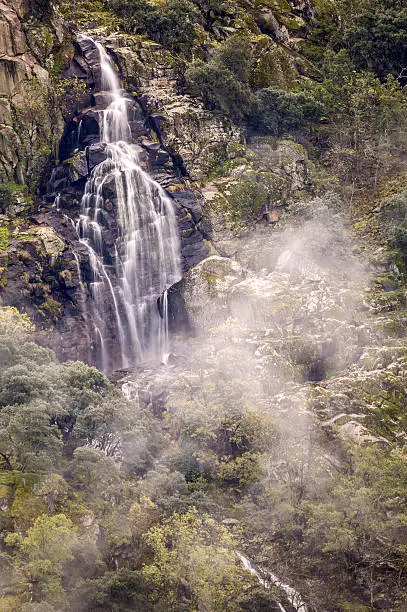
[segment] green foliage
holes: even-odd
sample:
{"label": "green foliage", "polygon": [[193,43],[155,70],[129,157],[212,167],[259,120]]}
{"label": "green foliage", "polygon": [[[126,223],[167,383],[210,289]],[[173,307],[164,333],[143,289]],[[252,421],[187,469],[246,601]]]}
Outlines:
{"label": "green foliage", "polygon": [[320,121],[323,111],[323,105],[312,97],[306,93],[290,93],[274,88],[269,88],[258,91],[254,96],[252,103],[247,114],[247,119],[251,128],[257,132],[265,134],[270,134],[274,136],[281,136],[287,133],[294,135],[300,132],[304,134],[312,125],[316,124]]}
{"label": "green foliage", "polygon": [[15,93],[11,101],[13,121],[22,146],[19,151],[21,170],[30,191],[34,192],[40,179],[42,172],[56,142],[56,136],[57,120],[55,116],[56,109],[51,109],[47,97],[47,87],[35,78],[30,82],[24,83],[24,87]]}
{"label": "green foliage", "polygon": [[384,202],[382,208],[381,217],[385,234],[391,247],[400,251],[405,265],[407,264],[407,191],[402,191],[400,194]]}
{"label": "green foliage", "polygon": [[[256,389],[236,378],[195,378],[168,402],[161,422],[139,405],[124,399],[97,370],[80,363],[56,364],[52,352],[29,342],[18,346],[3,337],[0,345],[6,347],[1,389],[13,403],[0,408],[0,528],[5,538],[0,551],[7,551],[6,581],[12,604],[18,610],[30,596],[36,606],[81,610],[176,610],[181,609],[224,610],[279,609],[275,601],[285,601],[277,591],[265,591],[240,564],[235,553],[247,543],[264,558],[281,559],[289,566],[324,577],[334,570],[343,593],[354,580],[371,594],[374,607],[381,582],[394,585],[406,563],[405,545],[407,473],[405,453],[397,448],[349,448],[342,470],[324,474],[317,450],[293,447],[285,438],[280,443],[269,409],[257,402]],[[379,410],[377,418],[390,424],[404,408],[405,392],[389,374],[376,395],[368,399],[372,412]],[[340,601],[332,589],[323,601]]]}
{"label": "green foliage", "polygon": [[136,571],[125,568],[121,568],[116,571],[106,571],[102,577],[92,579],[88,578],[80,583],[75,591],[73,602],[74,609],[79,612],[88,612],[89,609],[96,612],[102,612],[108,609],[117,612],[122,611],[147,610],[151,609],[148,597],[148,586],[140,571]]}
{"label": "green foliage", "polygon": [[[29,320],[14,309],[4,308],[0,312],[1,396],[0,419],[0,499],[3,510],[0,525],[6,546],[14,548],[14,561],[9,571],[18,573],[11,583],[19,586],[15,589],[10,587],[10,603],[19,610],[29,595],[37,605],[64,607],[70,590],[69,579],[75,584],[72,602],[84,592],[91,602],[97,580],[81,583],[88,576],[94,576],[98,555],[95,544],[98,527],[90,528],[96,514],[104,522],[113,555],[124,546],[146,548],[141,542],[141,529],[147,531],[157,517],[154,503],[135,496],[135,475],[145,473],[153,464],[162,441],[153,417],[121,397],[100,372],[79,362],[57,364],[52,352],[26,340],[32,328]],[[121,580],[113,575],[105,581],[107,596],[120,603],[145,601],[131,589],[144,580],[139,573],[132,578],[124,573]],[[121,530],[123,518],[110,516],[125,506],[129,511],[129,538]],[[71,568],[66,575],[67,565],[74,558],[78,569]],[[121,584],[125,585],[128,579],[127,594],[120,594]],[[155,482],[151,471],[150,483]],[[148,512],[152,520],[145,518]]]}
{"label": "green foliage", "polygon": [[117,396],[116,392],[111,392],[102,400],[97,397],[79,414],[75,428],[75,436],[81,439],[86,439],[109,456],[114,456],[120,452],[127,468],[135,470],[142,474],[153,464],[163,442],[161,434],[153,418],[149,412],[142,410],[138,412],[137,421],[134,417],[134,407],[127,401]]}
{"label": "green foliage", "polygon": [[185,74],[186,90],[193,96],[200,97],[207,108],[218,111],[231,117],[237,121],[241,120],[251,95],[251,90],[248,84],[250,76],[252,58],[250,41],[245,35],[236,35],[231,37],[216,49],[213,59],[208,62],[198,61],[191,64]]}
{"label": "green foliage", "polygon": [[236,608],[245,612],[278,612],[281,608],[278,602],[282,599],[280,594],[275,593],[276,588],[271,588],[267,590],[260,586],[254,586],[247,590],[236,602]]}
{"label": "green foliage", "polygon": [[216,50],[214,57],[214,63],[230,71],[240,83],[249,83],[253,66],[253,55],[251,39],[247,32],[243,31],[242,33],[238,33],[231,36],[221,45]]}
{"label": "green foliage", "polygon": [[62,120],[72,109],[72,104],[84,90],[87,85],[76,79],[61,79],[52,74],[53,60],[51,56],[47,61],[52,77],[49,81],[41,82],[36,78],[17,87],[10,100],[11,110],[14,128],[20,140],[21,145],[19,149],[19,168],[30,192],[35,194],[47,163],[51,160],[58,161],[58,146],[63,128]]}
{"label": "green foliage", "polygon": [[[20,407],[7,407],[2,409],[0,413],[0,456],[8,469],[27,471],[42,471],[48,469],[50,460],[53,464],[57,463],[62,446],[60,438],[60,433],[56,425],[51,424],[49,409],[43,402],[35,401]],[[19,385],[13,386],[13,392],[20,398],[26,389],[21,390],[24,384],[29,385],[29,380],[20,378]]]}
{"label": "green foliage", "polygon": [[370,71],[376,74],[379,78],[384,79],[390,74],[396,77],[401,75],[405,78],[404,72],[407,64],[407,7],[397,1],[389,0],[378,0],[370,3],[361,2],[359,6],[355,4],[355,9],[352,16],[347,13],[343,13],[344,19],[342,28],[332,39],[333,48],[343,48],[347,49],[357,69]]}
{"label": "green foliage", "polygon": [[76,78],[71,78],[67,79],[63,78],[59,75],[60,65],[58,69],[58,63],[65,61],[51,56],[52,66],[47,66],[52,76],[52,85],[51,96],[49,103],[59,108],[65,118],[67,118],[75,107],[78,99],[86,90],[86,83]]}
{"label": "green foliage", "polygon": [[10,182],[0,183],[0,209],[3,211],[7,210],[8,207],[12,201],[14,194],[20,193],[25,195],[27,189],[26,185],[20,185]]}
{"label": "green foliage", "polygon": [[171,512],[175,509],[187,509],[189,500],[186,497],[188,493],[188,488],[184,476],[179,472],[173,470],[171,471],[165,466],[158,465],[156,468],[150,470],[145,477],[140,483],[140,491],[142,496],[152,500],[158,507],[167,511]]}
{"label": "green foliage", "polygon": [[248,225],[252,224],[260,218],[260,211],[268,196],[269,192],[266,185],[261,182],[256,178],[247,177],[246,179],[228,186],[227,194],[218,199],[216,206],[222,211],[228,214],[233,230],[237,232],[244,230]]}
{"label": "green foliage", "polygon": [[324,0],[317,0],[316,5],[316,10],[311,23],[311,29],[307,42],[303,46],[304,50],[311,59],[319,61],[323,60],[325,45],[336,51],[343,49],[347,50],[357,70],[365,70],[373,73],[383,80],[390,74],[403,79],[406,61],[407,10],[404,2],[396,0],[340,0],[334,3]]}
{"label": "green foliage", "polygon": [[375,581],[381,566],[385,561],[400,567],[404,567],[406,550],[400,536],[405,533],[406,518],[407,466],[405,454],[400,450],[382,451],[376,447],[353,449],[353,466],[350,474],[339,475],[325,500],[309,504],[308,510],[309,514],[306,536],[307,546],[318,549],[326,558],[333,557],[338,564],[349,563],[370,592],[372,607],[375,602]]}
{"label": "green foliage", "polygon": [[247,103],[247,99],[250,94],[250,90],[236,78],[235,74],[227,68],[214,62],[206,63],[202,61],[197,61],[187,71],[185,75],[187,90],[190,95],[201,98],[208,109],[220,111],[236,120],[240,120],[243,116],[244,109]]}
{"label": "green foliage", "polygon": [[143,577],[153,585],[152,599],[156,603],[174,609],[180,605],[205,610],[236,610],[235,604],[236,596],[242,594],[245,587],[251,583],[250,575],[246,574],[238,564],[233,551],[236,547],[235,537],[225,528],[219,525],[209,516],[200,516],[194,507],[183,515],[175,514],[162,524],[151,528],[146,535],[146,540],[153,553],[152,561],[143,567]]}
{"label": "green foliage", "polygon": [[391,156],[404,148],[407,102],[405,93],[397,80],[390,75],[383,83],[372,72],[357,72],[346,52],[342,51],[337,54],[327,53],[325,60],[326,79],[320,83],[308,83],[307,91],[322,107],[326,125],[319,133],[320,145],[330,149],[328,156],[332,161],[332,167],[342,181],[349,183],[363,184],[372,179],[377,182],[386,172],[391,161]]}
{"label": "green foliage", "polygon": [[279,136],[287,132],[295,134],[301,130],[308,130],[310,126],[319,122],[324,107],[307,93],[289,93],[284,90],[270,87],[253,92],[257,88],[259,65],[259,60],[255,59],[253,45],[248,34],[234,34],[218,47],[209,62],[197,61],[191,64],[185,74],[185,82],[188,93],[202,99],[206,107],[229,116],[236,121],[245,120],[251,129],[257,132]]}
{"label": "green foliage", "polygon": [[35,599],[46,598],[52,603],[61,604],[65,599],[65,594],[61,582],[61,576],[63,565],[74,558],[72,552],[75,541],[75,529],[71,520],[62,514],[56,514],[52,516],[41,515],[36,519],[33,525],[27,532],[26,536],[22,537],[16,533],[7,535],[5,543],[17,549],[17,562],[21,567],[23,572],[35,590]]}
{"label": "green foliage", "polygon": [[[407,427],[407,396],[404,381],[395,376],[390,372],[385,372],[378,378],[376,388],[367,389],[366,399],[369,404],[369,416],[367,422],[370,426],[372,430],[390,440],[396,439],[400,431],[406,431]],[[400,441],[400,446],[404,446],[404,436]]]}
{"label": "green foliage", "polygon": [[226,458],[221,461],[219,468],[219,473],[220,481],[226,485],[240,488],[248,485],[259,479],[262,473],[259,456],[250,452],[244,452],[243,454],[233,459]]}
{"label": "green foliage", "polygon": [[[115,612],[139,610],[278,610],[289,606],[277,591],[266,590],[239,564],[235,550],[247,550],[300,590],[315,609],[386,609],[386,593],[404,589],[407,485],[405,451],[406,399],[404,379],[392,370],[376,380],[378,388],[359,387],[351,408],[358,411],[362,402],[368,406],[363,423],[375,434],[383,436],[378,447],[345,448],[339,439],[330,451],[302,421],[292,423],[291,398],[279,397],[278,411],[251,381],[245,358],[240,363],[234,346],[216,372],[190,373],[166,386],[164,395],[129,401],[100,372],[79,362],[58,364],[52,352],[29,341],[33,330],[29,320],[14,309],[0,308],[0,593],[1,610],[111,610]],[[277,138],[286,134],[305,144],[346,183],[360,185],[386,174],[391,155],[403,152],[406,109],[405,93],[395,76],[405,59],[405,9],[391,4],[347,1],[332,3],[319,0],[312,33],[306,41],[322,71],[318,82],[298,78],[298,56],[259,31],[254,20],[261,7],[208,1],[171,0],[157,3],[147,0],[107,0],[106,5],[121,17],[127,31],[149,37],[182,58],[185,90],[218,114],[247,128],[248,135],[269,134],[270,152]],[[21,143],[21,165],[29,180],[29,189],[35,190],[46,160],[57,157],[58,124],[83,91],[83,83],[59,79],[66,57],[55,53],[43,24],[35,24],[38,36],[45,34],[40,50],[52,75],[52,87],[35,81],[11,100]],[[266,196],[280,198],[285,180],[273,177],[274,161],[263,167],[261,157],[249,159],[260,167],[219,183],[222,199],[217,204],[240,231],[259,218]],[[407,250],[405,192],[383,204],[380,221],[399,268]],[[384,275],[376,281],[388,298],[405,297],[400,281]],[[279,409],[289,423],[284,430],[304,427],[303,437],[279,439],[275,420]],[[239,152],[228,151],[230,174],[247,163],[250,153],[239,145]],[[290,4],[276,0],[267,4],[274,14],[289,19]],[[21,187],[8,183],[0,187],[0,200],[6,204]],[[50,317],[59,317],[59,303],[49,299],[42,306]],[[94,19],[91,5],[81,4],[82,23]],[[297,359],[308,367],[315,353],[304,349]],[[109,28],[118,23],[116,16],[105,11],[102,22]],[[0,234],[0,250],[8,247],[8,230],[4,224]],[[219,279],[207,273],[208,290],[213,290]],[[217,330],[212,353],[224,341]],[[222,162],[226,147],[213,157]],[[263,340],[272,353],[273,340]]]}
{"label": "green foliage", "polygon": [[107,0],[106,6],[124,19],[125,26],[128,31],[145,34],[171,51],[189,58],[197,36],[196,24],[200,23],[200,13],[194,4],[188,0],[170,0],[160,5],[154,3],[147,0],[134,0],[130,2],[121,0]]}
{"label": "green foliage", "polygon": [[231,488],[242,488],[259,479],[262,472],[262,453],[269,451],[276,439],[276,432],[268,415],[248,402],[243,385],[238,380],[231,383],[219,381],[215,384],[208,382],[202,384],[198,393],[184,403],[180,401],[176,405],[177,416],[173,415],[173,427],[179,432],[180,454],[173,460],[173,465],[184,475],[190,490],[205,490],[212,483]]}
{"label": "green foliage", "polygon": [[34,17],[35,12],[31,12],[24,20],[22,24],[22,28],[27,38],[31,51],[42,64],[51,53],[54,45],[54,41],[52,32],[46,23],[45,24],[43,18],[39,19]]}
{"label": "green foliage", "polygon": [[70,471],[69,476],[75,484],[77,490],[82,491],[91,496],[91,504],[99,501],[119,504],[122,502],[122,493],[120,483],[120,475],[114,460],[108,457],[101,451],[95,449],[89,446],[82,446],[75,450],[73,456],[73,460],[70,466]]}
{"label": "green foliage", "polygon": [[345,52],[341,52],[337,55],[328,53],[325,59],[326,80],[321,84],[315,84],[310,91],[315,97],[319,94],[321,102],[324,106],[324,111],[328,116],[331,122],[335,124],[339,121],[345,121],[345,126],[350,122],[362,131],[362,124],[368,132],[375,130],[379,133],[390,133],[398,127],[404,113],[405,101],[405,95],[398,81],[390,76],[382,83],[372,72],[357,72]]}
{"label": "green foliage", "polygon": [[62,309],[62,304],[56,300],[48,296],[41,305],[41,306],[38,310],[43,316],[46,320],[56,322],[61,317]]}
{"label": "green foliage", "polygon": [[27,314],[21,313],[14,307],[0,307],[0,336],[11,336],[15,342],[21,342],[27,339],[30,335],[34,333],[35,329]]}

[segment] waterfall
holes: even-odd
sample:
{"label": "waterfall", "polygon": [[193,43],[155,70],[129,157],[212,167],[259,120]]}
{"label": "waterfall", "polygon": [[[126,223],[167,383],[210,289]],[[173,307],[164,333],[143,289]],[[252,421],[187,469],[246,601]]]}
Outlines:
{"label": "waterfall", "polygon": [[[132,101],[123,95],[112,61],[102,45],[83,35],[94,45],[99,53],[101,77],[101,92],[108,105],[100,111],[101,142],[105,143],[107,158],[93,169],[87,182],[81,204],[80,216],[76,228],[80,241],[88,250],[91,273],[88,285],[92,299],[88,318],[92,326],[91,333],[98,357],[98,366],[106,372],[115,368],[125,368],[140,362],[153,360],[165,362],[169,353],[167,290],[181,278],[180,251],[177,223],[172,203],[163,190],[140,166],[136,147],[132,142],[127,107]],[[106,246],[104,238],[106,191],[113,192],[118,226],[118,237],[115,242],[112,256]]]}
{"label": "waterfall", "polygon": [[[307,612],[307,607],[300,594],[292,587],[284,583],[273,573],[267,570],[263,570],[263,574],[267,576],[265,579],[248,558],[242,554],[238,552],[237,555],[241,562],[244,568],[257,578],[264,588],[269,589],[273,585],[278,587],[284,591],[291,606],[298,612]],[[278,603],[281,612],[286,612],[285,608],[283,607],[281,603]]]}

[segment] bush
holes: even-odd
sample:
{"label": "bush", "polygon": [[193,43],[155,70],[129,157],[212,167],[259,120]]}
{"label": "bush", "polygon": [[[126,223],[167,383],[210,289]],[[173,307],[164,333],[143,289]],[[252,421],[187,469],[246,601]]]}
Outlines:
{"label": "bush", "polygon": [[213,62],[206,63],[199,61],[188,69],[185,76],[187,90],[190,95],[201,98],[208,109],[219,111],[227,115],[236,120],[240,120],[244,116],[244,111],[251,94],[249,88],[238,80],[233,72],[223,65]]}
{"label": "bush", "polygon": [[407,192],[406,190],[387,201],[384,206],[382,215],[382,226],[390,246],[400,252],[405,266],[407,263]]}
{"label": "bush", "polygon": [[34,333],[35,329],[27,314],[21,313],[14,307],[0,307],[0,336],[8,337],[12,337],[15,342],[21,342],[27,339],[30,335]]}
{"label": "bush", "polygon": [[320,103],[306,93],[292,93],[272,87],[253,92],[250,83],[253,70],[253,55],[249,36],[242,34],[237,34],[232,36],[218,48],[212,60],[207,63],[199,60],[187,69],[185,76],[186,89],[190,95],[201,98],[208,109],[218,111],[239,122],[244,119],[254,131],[279,136],[286,132],[294,132],[306,129],[321,118],[323,107]]}
{"label": "bush", "polygon": [[219,111],[237,121],[240,121],[243,117],[251,98],[251,90],[248,84],[250,77],[252,58],[250,40],[246,34],[238,34],[231,37],[218,48],[212,60],[208,62],[198,61],[191,65],[186,72],[185,77],[186,90],[192,96],[201,98],[207,109]]}
{"label": "bush", "polygon": [[[333,37],[333,47],[337,49],[343,47],[347,49],[358,70],[370,70],[383,79],[389,74],[397,76],[404,72],[407,66],[407,8],[398,6],[398,3],[387,0],[381,1],[362,8],[359,13],[346,23],[343,30],[340,34]],[[404,79],[407,80],[407,74],[404,74]]]}
{"label": "bush", "polygon": [[201,21],[200,11],[189,0],[171,0],[160,6],[146,0],[132,0],[128,2],[124,0],[107,0],[107,6],[125,20],[124,24],[127,29],[135,33],[146,34],[152,39],[171,51],[189,58],[197,36],[195,24]]}
{"label": "bush", "polygon": [[334,171],[343,182],[357,184],[371,182],[373,175],[375,182],[389,171],[393,153],[405,150],[406,94],[398,80],[389,75],[383,83],[373,72],[358,72],[345,50],[337,54],[328,51],[325,58],[325,71],[326,77],[322,83],[307,83],[309,95],[322,105],[326,124],[319,134],[325,141],[324,145],[329,148]]}
{"label": "bush", "polygon": [[214,58],[214,63],[220,67],[224,67],[233,73],[238,81],[242,83],[248,83],[250,78],[253,63],[251,43],[249,36],[245,33],[240,33],[231,36],[218,48]]}
{"label": "bush", "polygon": [[275,88],[268,88],[258,91],[254,96],[251,105],[246,115],[249,125],[254,131],[273,135],[274,136],[280,136],[288,132],[293,133],[304,130],[319,122],[322,116],[323,108],[322,104],[314,99],[309,95],[305,93],[294,93],[288,92]]}
{"label": "bush", "polygon": [[22,194],[26,195],[27,189],[26,185],[21,185],[10,182],[5,182],[0,184],[0,210],[5,213],[7,209],[12,202],[14,194],[22,193]]}

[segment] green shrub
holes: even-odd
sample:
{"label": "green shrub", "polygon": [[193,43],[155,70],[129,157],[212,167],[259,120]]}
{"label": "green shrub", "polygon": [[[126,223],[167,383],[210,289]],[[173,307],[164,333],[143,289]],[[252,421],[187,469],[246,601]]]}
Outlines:
{"label": "green shrub", "polygon": [[405,190],[398,195],[385,202],[382,213],[382,226],[390,246],[401,254],[405,266],[407,262],[407,190]]}
{"label": "green shrub", "polygon": [[247,101],[251,94],[250,89],[238,80],[233,72],[226,67],[215,62],[204,63],[203,61],[198,61],[191,66],[186,72],[185,77],[187,90],[190,95],[201,98],[208,109],[216,110],[231,117],[236,120],[240,120],[243,116]]}
{"label": "green shrub", "polygon": [[159,6],[147,0],[133,0],[129,2],[122,0],[106,0],[107,7],[125,20],[124,24],[127,29],[135,33],[146,34],[153,40],[161,44],[172,52],[189,57],[197,37],[196,25],[201,21],[201,15],[196,6],[187,0],[170,0],[163,5]]}
{"label": "green shrub", "polygon": [[201,98],[206,108],[218,111],[230,117],[236,121],[240,121],[243,117],[252,95],[249,83],[252,64],[252,55],[249,37],[245,34],[237,34],[232,36],[218,48],[212,60],[208,62],[200,61],[194,62],[187,70],[185,74],[185,83],[187,92],[192,96]]}
{"label": "green shrub", "polygon": [[323,107],[321,103],[315,100],[309,95],[305,93],[294,93],[288,92],[275,88],[268,88],[258,91],[254,96],[251,105],[246,115],[249,125],[254,131],[262,133],[270,134],[277,137],[287,133],[295,133],[299,131],[304,131],[312,125],[318,123],[322,117]]}
{"label": "green shrub", "polygon": [[214,63],[231,71],[239,82],[244,83],[249,83],[253,61],[251,44],[250,39],[247,33],[243,32],[231,36],[218,48],[214,58]]}
{"label": "green shrub", "polygon": [[20,193],[25,193],[27,189],[26,185],[20,185],[15,183],[9,182],[0,183],[0,209],[4,212],[12,202],[13,198],[13,194]]}
{"label": "green shrub", "polygon": [[[333,47],[337,49],[342,48],[348,49],[357,69],[371,71],[383,79],[389,74],[397,76],[405,71],[407,64],[407,8],[391,0],[381,0],[362,7],[352,19],[345,22],[343,31],[333,36]],[[406,80],[407,74],[403,74]]]}
{"label": "green shrub", "polygon": [[9,229],[7,225],[0,225],[0,252],[5,252],[9,244]]}

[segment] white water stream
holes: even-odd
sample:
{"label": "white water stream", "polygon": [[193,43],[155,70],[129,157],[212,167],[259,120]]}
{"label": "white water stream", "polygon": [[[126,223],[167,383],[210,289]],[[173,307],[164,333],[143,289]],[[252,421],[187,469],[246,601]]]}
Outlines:
{"label": "white water stream", "polygon": [[[237,554],[244,568],[251,572],[267,590],[272,586],[277,586],[285,592],[288,600],[292,607],[298,612],[307,612],[307,607],[300,594],[292,587],[282,582],[276,575],[269,571],[264,571],[264,575],[268,578],[263,577],[261,573],[256,568],[249,559],[239,552]],[[281,612],[286,612],[286,610],[281,603],[278,603]]]}
{"label": "white water stream", "polygon": [[[101,72],[101,89],[108,102],[106,109],[101,111],[101,141],[106,144],[107,159],[94,168],[87,182],[81,205],[81,213],[76,227],[79,238],[88,250],[92,277],[89,287],[92,297],[92,304],[88,319],[92,324],[92,335],[100,361],[97,365],[105,372],[115,368],[128,367],[135,363],[148,360],[165,361],[169,352],[167,290],[181,278],[180,249],[176,219],[171,202],[160,186],[145,173],[140,166],[135,145],[131,143],[131,134],[127,109],[130,100],[123,96],[119,81],[110,58],[102,45],[82,35],[94,44],[99,53]],[[110,191],[114,185],[116,214],[119,228],[119,236],[114,245],[114,258],[108,256],[103,237],[105,218],[106,186]]]}

